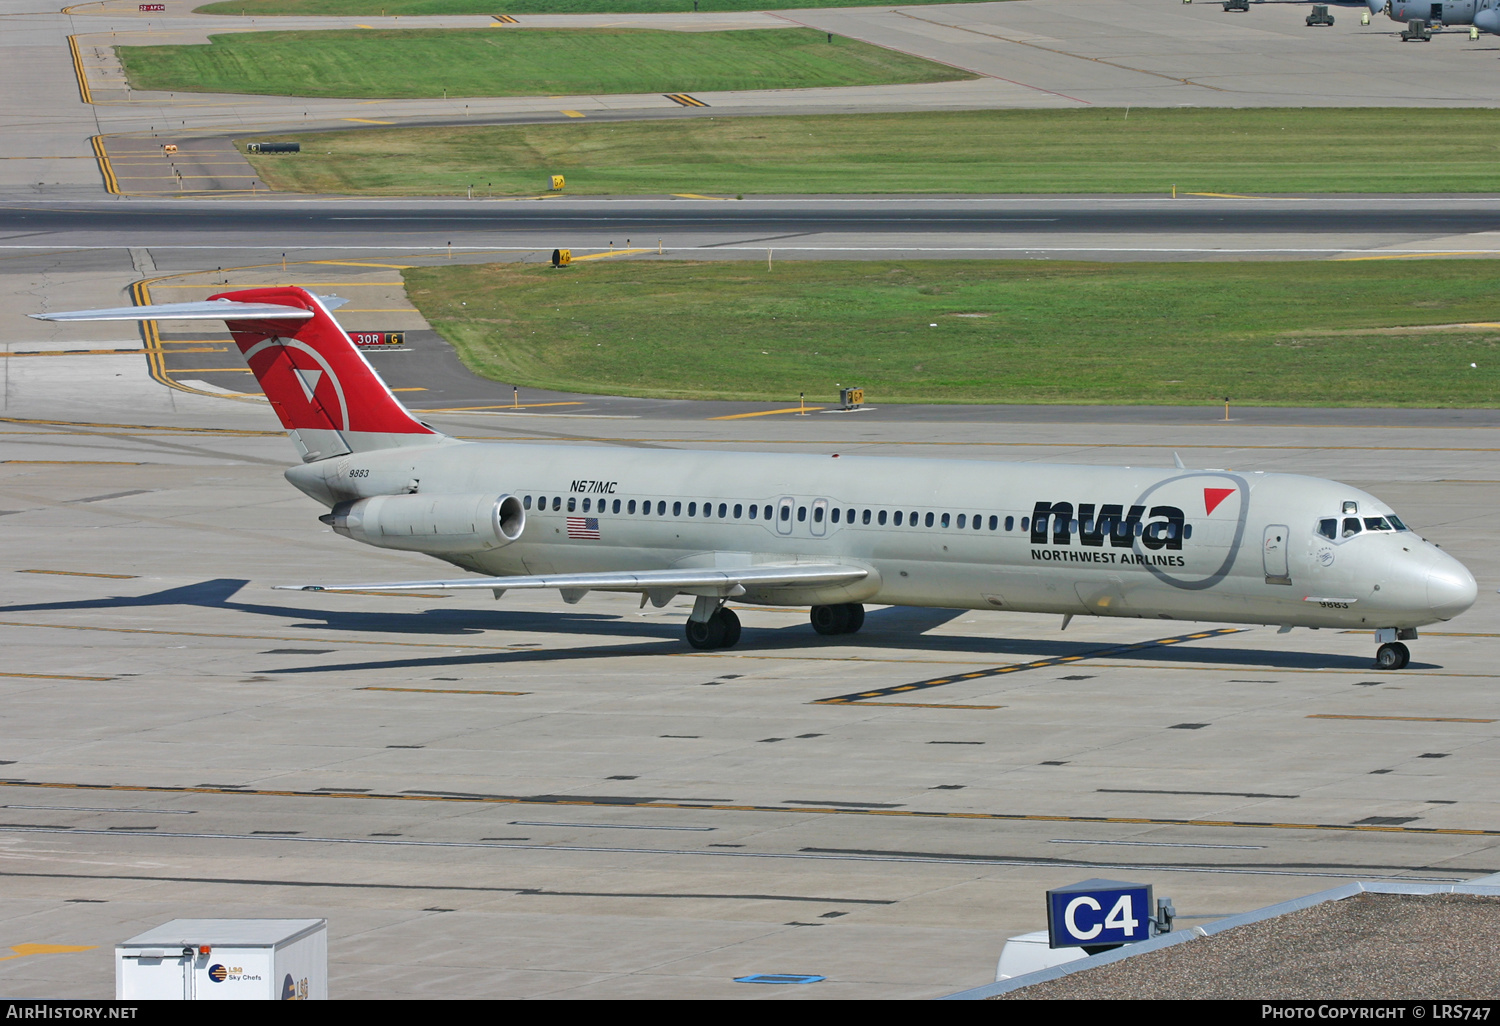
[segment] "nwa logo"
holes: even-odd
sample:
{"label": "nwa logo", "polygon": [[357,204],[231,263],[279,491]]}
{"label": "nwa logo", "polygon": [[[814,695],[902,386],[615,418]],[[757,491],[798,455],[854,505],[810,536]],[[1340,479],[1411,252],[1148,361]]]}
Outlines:
{"label": "nwa logo", "polygon": [[1101,548],[1107,545],[1118,548],[1132,548],[1137,538],[1146,549],[1179,551],[1183,548],[1185,514],[1179,507],[1167,505],[1139,505],[1079,503],[1076,510],[1071,502],[1039,502],[1035,504],[1030,525],[1030,544],[1035,545],[1071,545],[1075,532],[1081,546]]}
{"label": "nwa logo", "polygon": [[[1137,566],[1178,587],[1205,588],[1224,575],[1233,561],[1243,530],[1244,503],[1231,504],[1226,510],[1238,509],[1235,520],[1235,533],[1222,566],[1202,580],[1186,580],[1170,575],[1161,568],[1186,567],[1186,558],[1179,554],[1192,531],[1181,506],[1143,502],[1132,504],[1098,504],[1045,501],[1036,503],[1029,524],[1032,560],[1056,562],[1082,562]],[[1203,487],[1204,516],[1212,517],[1240,489],[1220,487]],[[1072,547],[1075,534],[1081,547]],[[1155,487],[1140,497],[1147,499]]]}

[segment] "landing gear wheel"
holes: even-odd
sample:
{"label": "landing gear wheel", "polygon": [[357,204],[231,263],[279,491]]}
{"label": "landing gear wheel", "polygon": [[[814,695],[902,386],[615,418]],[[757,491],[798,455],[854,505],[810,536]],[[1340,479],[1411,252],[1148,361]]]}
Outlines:
{"label": "landing gear wheel", "polygon": [[692,647],[702,650],[708,650],[732,647],[740,639],[741,627],[737,615],[730,610],[721,608],[717,611],[705,622],[689,620],[685,628],[686,639]]}
{"label": "landing gear wheel", "polygon": [[1407,646],[1399,642],[1382,644],[1377,651],[1375,662],[1375,668],[1383,670],[1398,670],[1406,667],[1409,663],[1410,653]]}
{"label": "landing gear wheel", "polygon": [[859,631],[863,625],[865,618],[865,612],[862,605],[857,603],[851,603],[844,607],[848,612],[849,620],[844,633],[854,633]]}
{"label": "landing gear wheel", "polygon": [[810,612],[810,620],[816,632],[825,635],[847,634],[856,632],[862,627],[864,620],[863,606],[857,603],[849,603],[826,606],[814,606]]}
{"label": "landing gear wheel", "polygon": [[716,616],[722,623],[724,630],[723,639],[718,647],[723,648],[731,648],[737,644],[741,636],[741,627],[740,620],[734,612],[727,608],[721,608]]}
{"label": "landing gear wheel", "polygon": [[828,636],[846,633],[851,619],[846,605],[830,605],[828,606],[813,606],[810,611],[810,622],[817,633]]}

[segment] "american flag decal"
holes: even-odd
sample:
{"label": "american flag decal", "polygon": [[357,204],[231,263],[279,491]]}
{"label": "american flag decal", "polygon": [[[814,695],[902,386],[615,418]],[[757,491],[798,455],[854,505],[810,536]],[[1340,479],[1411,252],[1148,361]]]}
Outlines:
{"label": "american flag decal", "polygon": [[578,539],[600,539],[599,524],[598,518],[590,517],[580,517],[568,516],[566,520],[567,534],[569,538]]}

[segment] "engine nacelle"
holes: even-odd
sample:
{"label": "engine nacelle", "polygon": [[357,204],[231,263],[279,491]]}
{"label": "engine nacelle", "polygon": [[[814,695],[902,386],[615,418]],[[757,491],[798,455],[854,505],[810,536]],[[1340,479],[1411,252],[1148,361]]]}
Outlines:
{"label": "engine nacelle", "polygon": [[330,513],[318,518],[341,535],[373,546],[434,554],[469,553],[496,549],[519,539],[525,527],[525,514],[519,499],[508,494],[498,496],[478,494],[450,495],[403,494],[379,496],[337,504]]}

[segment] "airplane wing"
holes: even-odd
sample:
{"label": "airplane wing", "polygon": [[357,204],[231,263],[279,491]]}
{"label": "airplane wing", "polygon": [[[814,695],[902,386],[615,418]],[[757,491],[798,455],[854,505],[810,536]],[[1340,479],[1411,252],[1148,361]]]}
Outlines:
{"label": "airplane wing", "polygon": [[743,596],[750,587],[797,587],[851,583],[866,578],[871,571],[854,565],[808,564],[749,565],[741,567],[690,568],[628,572],[579,573],[502,577],[475,577],[453,580],[337,585],[275,585],[277,590],[342,592],[456,590],[492,590],[498,593],[513,589],[562,589],[565,600],[575,601],[589,590],[651,593],[655,595],[684,593],[731,597]]}

